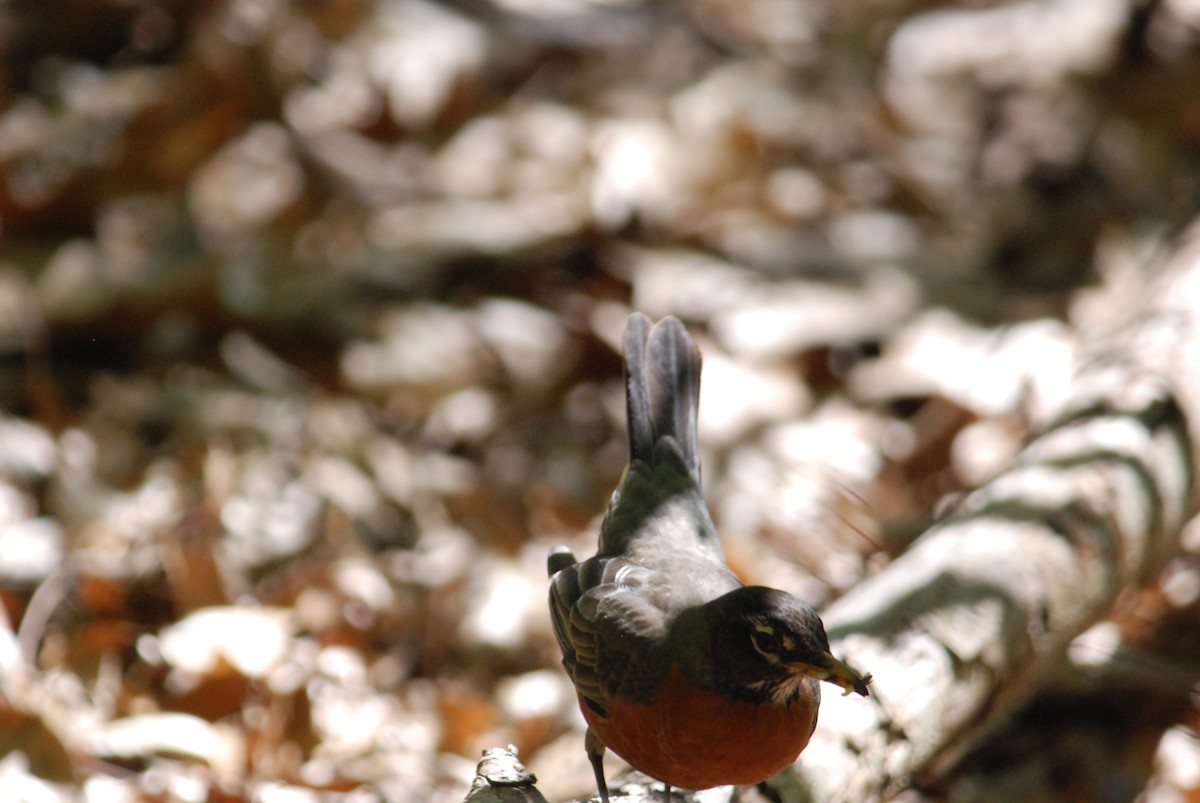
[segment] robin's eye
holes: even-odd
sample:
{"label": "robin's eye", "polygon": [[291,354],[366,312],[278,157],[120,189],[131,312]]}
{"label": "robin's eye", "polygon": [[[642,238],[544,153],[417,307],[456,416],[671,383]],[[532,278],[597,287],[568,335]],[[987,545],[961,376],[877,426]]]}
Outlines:
{"label": "robin's eye", "polygon": [[779,653],[781,644],[780,639],[773,631],[759,630],[755,630],[751,635],[752,643],[757,652],[766,656],[773,656]]}

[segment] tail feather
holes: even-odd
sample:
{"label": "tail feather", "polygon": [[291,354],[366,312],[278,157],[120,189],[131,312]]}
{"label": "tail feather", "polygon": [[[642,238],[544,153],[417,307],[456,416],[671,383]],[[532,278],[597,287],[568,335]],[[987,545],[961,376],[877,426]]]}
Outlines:
{"label": "tail feather", "polygon": [[634,313],[628,321],[623,340],[626,374],[627,411],[631,460],[648,459],[657,440],[668,436],[674,439],[690,472],[698,481],[700,472],[697,438],[697,416],[701,362],[700,352],[679,320],[669,316],[653,325],[644,314]]}
{"label": "tail feather", "polygon": [[655,437],[646,372],[646,352],[652,325],[648,317],[641,313],[634,313],[627,321],[622,344],[624,358],[626,393],[627,422],[631,460],[647,459],[652,451]]}

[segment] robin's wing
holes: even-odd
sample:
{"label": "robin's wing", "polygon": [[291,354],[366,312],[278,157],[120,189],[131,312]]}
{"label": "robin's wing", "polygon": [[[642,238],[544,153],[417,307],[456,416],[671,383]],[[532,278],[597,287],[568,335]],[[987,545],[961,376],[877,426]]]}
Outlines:
{"label": "robin's wing", "polygon": [[550,589],[550,605],[555,632],[564,657],[563,665],[587,705],[598,714],[606,717],[609,700],[616,695],[643,703],[652,701],[669,668],[670,661],[667,643],[669,616],[654,600],[651,572],[627,560],[617,558],[596,557],[562,568],[553,578]]}

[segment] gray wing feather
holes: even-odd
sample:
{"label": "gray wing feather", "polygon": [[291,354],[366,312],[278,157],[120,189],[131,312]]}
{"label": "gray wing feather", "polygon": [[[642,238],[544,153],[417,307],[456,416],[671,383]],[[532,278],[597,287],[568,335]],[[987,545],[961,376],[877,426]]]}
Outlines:
{"label": "gray wing feather", "polygon": [[564,656],[563,665],[579,692],[598,713],[605,714],[608,699],[617,694],[639,702],[649,703],[667,674],[670,661],[666,647],[667,615],[648,598],[636,590],[652,576],[647,570],[624,559],[596,557],[559,571],[551,582],[550,603],[556,636]]}

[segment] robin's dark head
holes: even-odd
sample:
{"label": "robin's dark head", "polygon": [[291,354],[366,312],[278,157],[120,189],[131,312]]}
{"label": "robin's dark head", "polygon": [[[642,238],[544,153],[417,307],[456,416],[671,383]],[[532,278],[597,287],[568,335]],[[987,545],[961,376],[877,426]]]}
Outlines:
{"label": "robin's dark head", "polygon": [[712,641],[715,676],[722,692],[752,702],[788,703],[815,681],[824,680],[864,696],[868,694],[869,675],[864,677],[832,656],[823,623],[810,606],[786,592],[764,587],[752,586],[737,589],[713,601]]}

